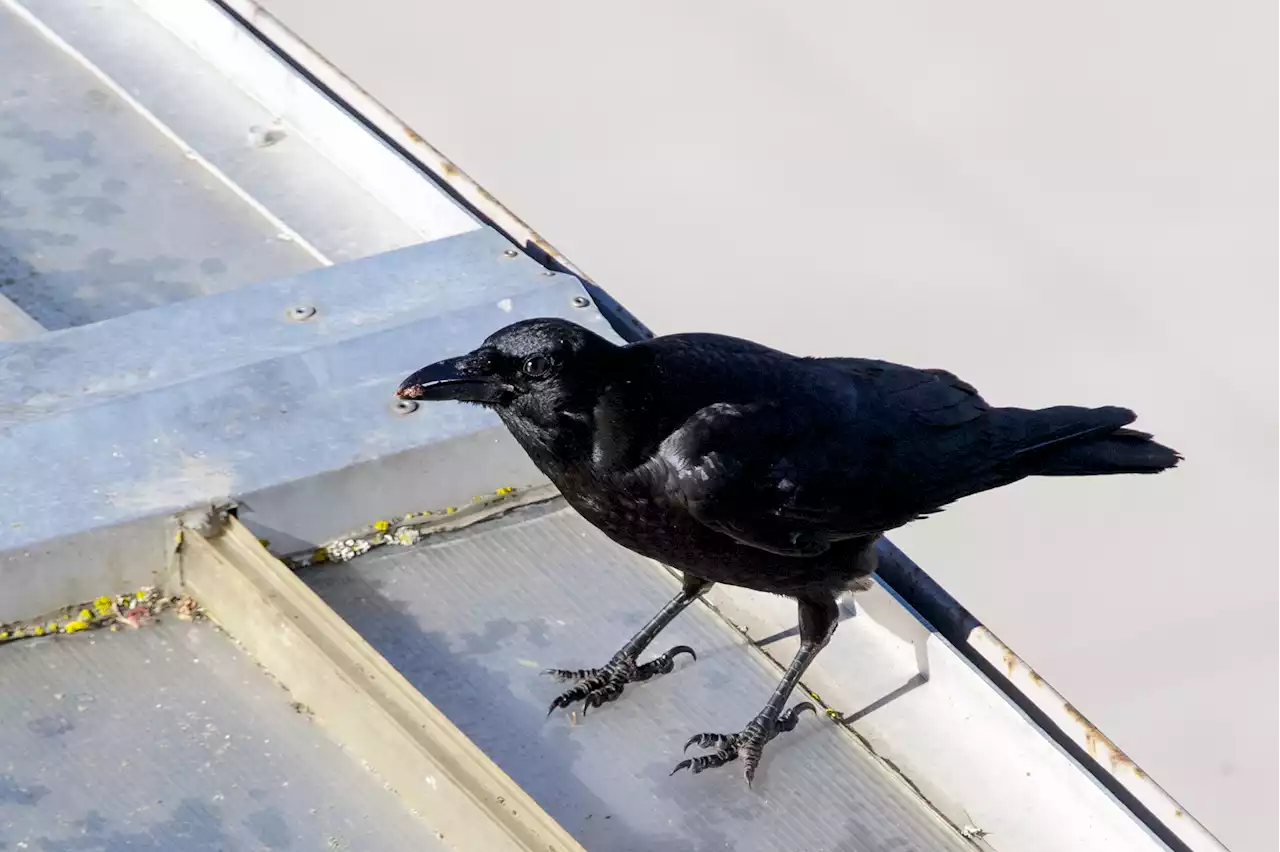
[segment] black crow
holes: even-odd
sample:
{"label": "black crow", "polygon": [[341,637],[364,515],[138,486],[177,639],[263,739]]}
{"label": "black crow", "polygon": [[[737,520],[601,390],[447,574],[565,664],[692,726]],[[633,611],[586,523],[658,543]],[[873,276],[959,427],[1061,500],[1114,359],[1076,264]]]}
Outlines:
{"label": "black crow", "polygon": [[618,698],[626,684],[671,671],[674,656],[694,651],[681,645],[642,665],[638,656],[681,611],[715,582],[793,597],[798,603],[801,648],[761,712],[738,734],[697,734],[687,743],[715,750],[676,765],[697,772],[743,757],[749,784],[766,743],[794,727],[807,702],[784,711],[787,697],[835,630],[838,598],[844,591],[865,586],[875,568],[874,542],[885,532],[935,512],[960,498],[1032,477],[1159,472],[1177,465],[1180,454],[1127,427],[1137,416],[1126,408],[1061,406],[1038,410],[990,407],[972,386],[944,370],[915,368],[869,359],[796,357],[749,341],[713,334],[676,334],[619,346],[565,319],[543,318],[517,322],[492,334],[473,352],[423,368],[406,379],[397,392],[402,399],[463,401],[491,408],[571,506],[616,543],[682,571],[682,590],[601,668],[551,673],[578,683],[553,701],[551,711],[582,699],[585,710]]}

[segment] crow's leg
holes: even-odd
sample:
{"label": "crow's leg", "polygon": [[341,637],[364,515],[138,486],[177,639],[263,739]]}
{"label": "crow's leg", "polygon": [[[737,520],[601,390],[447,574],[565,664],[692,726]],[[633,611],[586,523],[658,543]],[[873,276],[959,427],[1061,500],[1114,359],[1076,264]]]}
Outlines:
{"label": "crow's leg", "polygon": [[643,664],[639,664],[638,656],[675,617],[713,584],[708,581],[685,574],[681,591],[672,599],[602,667],[579,670],[552,669],[545,672],[561,680],[577,680],[576,684],[556,698],[551,704],[547,715],[579,700],[583,701],[583,712],[618,698],[627,683],[643,681],[672,670],[675,657],[682,653],[687,653],[696,660],[696,655],[692,648],[682,645],[673,647],[663,654]]}
{"label": "crow's leg", "polygon": [[686,768],[695,774],[707,769],[721,766],[743,756],[746,781],[751,784],[765,744],[780,734],[794,729],[803,710],[817,711],[811,703],[803,702],[784,712],[785,702],[809,665],[830,639],[838,620],[838,607],[834,596],[798,599],[801,644],[786,673],[761,712],[740,732],[732,734],[702,733],[690,738],[684,749],[694,745],[704,748],[714,748],[715,752],[683,760],[673,769],[672,774]]}

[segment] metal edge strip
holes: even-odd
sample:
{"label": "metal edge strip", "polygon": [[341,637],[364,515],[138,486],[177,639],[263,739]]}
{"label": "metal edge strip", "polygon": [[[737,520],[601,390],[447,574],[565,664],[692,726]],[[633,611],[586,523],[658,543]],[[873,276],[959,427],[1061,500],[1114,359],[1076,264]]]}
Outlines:
{"label": "metal edge strip", "polygon": [[223,9],[263,43],[346,109],[348,113],[424,169],[443,190],[469,210],[523,248],[545,266],[573,274],[582,279],[588,278],[526,223],[370,94],[326,59],[255,0],[207,0]]}

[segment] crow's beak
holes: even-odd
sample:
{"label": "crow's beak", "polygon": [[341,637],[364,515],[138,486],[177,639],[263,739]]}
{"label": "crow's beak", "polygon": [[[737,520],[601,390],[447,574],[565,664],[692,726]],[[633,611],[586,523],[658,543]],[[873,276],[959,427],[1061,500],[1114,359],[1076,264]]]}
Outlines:
{"label": "crow's beak", "polygon": [[449,400],[484,404],[498,401],[506,389],[495,377],[478,374],[471,368],[465,355],[464,357],[444,360],[418,370],[402,382],[396,393],[399,398],[411,400],[436,401]]}

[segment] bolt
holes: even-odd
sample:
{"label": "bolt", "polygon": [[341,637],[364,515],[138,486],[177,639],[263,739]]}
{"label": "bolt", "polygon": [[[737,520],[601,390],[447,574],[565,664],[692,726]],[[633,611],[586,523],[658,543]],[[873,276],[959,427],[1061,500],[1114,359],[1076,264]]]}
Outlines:
{"label": "bolt", "polygon": [[316,308],[308,305],[299,305],[291,308],[288,312],[289,318],[295,321],[300,322],[308,320],[315,316],[316,312]]}
{"label": "bolt", "polygon": [[571,301],[572,306],[579,309],[585,309],[591,305],[591,301],[587,297],[579,295],[572,298]]}
{"label": "bolt", "polygon": [[392,407],[393,412],[400,415],[407,415],[416,412],[419,407],[418,401],[403,399],[398,399],[393,402]]}
{"label": "bolt", "polygon": [[507,258],[515,258],[519,256],[519,252],[513,249],[508,249],[503,251],[503,256]]}

